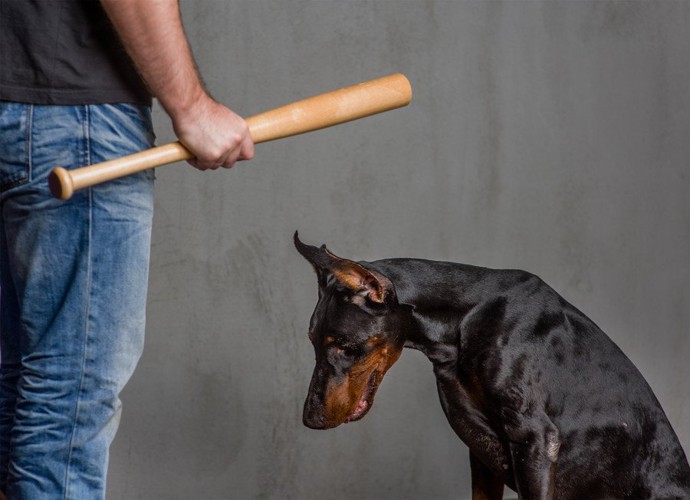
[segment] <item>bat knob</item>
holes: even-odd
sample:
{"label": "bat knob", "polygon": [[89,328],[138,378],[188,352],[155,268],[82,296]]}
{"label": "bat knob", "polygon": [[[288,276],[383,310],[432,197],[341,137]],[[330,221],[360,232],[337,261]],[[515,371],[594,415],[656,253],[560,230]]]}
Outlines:
{"label": "bat knob", "polygon": [[49,175],[48,182],[51,193],[54,197],[63,200],[69,199],[74,194],[74,188],[72,178],[67,170],[61,167],[56,167]]}

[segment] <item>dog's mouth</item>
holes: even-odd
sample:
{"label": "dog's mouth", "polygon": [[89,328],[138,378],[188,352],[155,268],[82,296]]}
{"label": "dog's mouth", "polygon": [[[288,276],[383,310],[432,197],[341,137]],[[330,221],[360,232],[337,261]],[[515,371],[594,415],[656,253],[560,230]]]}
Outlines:
{"label": "dog's mouth", "polygon": [[353,413],[345,419],[344,423],[350,423],[362,419],[370,409],[373,402],[373,397],[377,388],[377,377],[378,373],[375,369],[371,375],[368,382],[365,387],[362,395]]}

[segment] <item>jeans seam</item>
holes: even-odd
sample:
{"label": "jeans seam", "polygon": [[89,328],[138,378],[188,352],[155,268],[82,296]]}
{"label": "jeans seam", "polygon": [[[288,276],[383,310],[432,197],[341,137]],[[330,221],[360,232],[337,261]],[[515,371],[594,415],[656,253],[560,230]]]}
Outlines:
{"label": "jeans seam", "polygon": [[26,163],[28,170],[27,174],[27,178],[28,182],[31,182],[33,178],[33,163],[32,159],[33,141],[33,132],[34,110],[34,105],[32,104],[28,106],[27,116],[26,133],[26,137],[27,147],[25,151],[26,157]]}
{"label": "jeans seam", "polygon": [[[90,334],[90,316],[92,277],[92,241],[93,219],[93,190],[88,187],[88,205],[87,260],[84,320],[84,327],[82,359],[80,370],[80,378],[78,391],[74,409],[74,416],[72,432],[70,437],[68,457],[65,474],[64,500],[68,500],[70,491],[70,474],[72,463],[72,454],[75,447],[75,442],[80,414],[80,409],[85,381],[85,367],[87,360],[88,339]],[[82,108],[84,113],[83,128],[83,155],[86,161],[86,165],[90,163],[91,153],[90,120],[90,107],[86,105]]]}

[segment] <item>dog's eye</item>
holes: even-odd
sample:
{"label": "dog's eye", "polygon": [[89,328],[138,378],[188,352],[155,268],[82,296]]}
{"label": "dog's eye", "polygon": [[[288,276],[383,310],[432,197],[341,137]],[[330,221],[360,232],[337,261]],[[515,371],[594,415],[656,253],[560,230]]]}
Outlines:
{"label": "dog's eye", "polygon": [[352,350],[346,346],[340,345],[331,345],[328,350],[331,355],[338,357],[352,357]]}
{"label": "dog's eye", "polygon": [[362,350],[361,346],[355,345],[342,345],[340,348],[345,355],[352,357],[357,357],[361,355],[362,354]]}
{"label": "dog's eye", "polygon": [[349,365],[348,361],[349,357],[344,354],[344,350],[337,346],[331,346],[326,350],[326,355],[329,363],[333,366],[338,366]]}

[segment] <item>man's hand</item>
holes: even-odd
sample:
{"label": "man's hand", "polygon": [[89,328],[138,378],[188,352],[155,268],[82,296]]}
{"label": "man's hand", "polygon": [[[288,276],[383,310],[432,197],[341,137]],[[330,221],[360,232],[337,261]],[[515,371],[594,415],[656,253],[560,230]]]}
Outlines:
{"label": "man's hand", "polygon": [[230,109],[215,101],[204,93],[201,100],[187,112],[173,118],[173,126],[176,134],[181,143],[194,154],[195,158],[187,162],[200,170],[215,169],[222,167],[231,169],[238,160],[251,160],[254,155],[254,145],[246,122]]}
{"label": "man's hand", "polygon": [[181,21],[178,0],[100,0],[123,44],[145,82],[171,118],[178,138],[195,157],[189,163],[202,170],[233,166],[236,161],[251,159],[254,154],[253,142],[245,121],[231,110],[211,98],[201,83]]}

